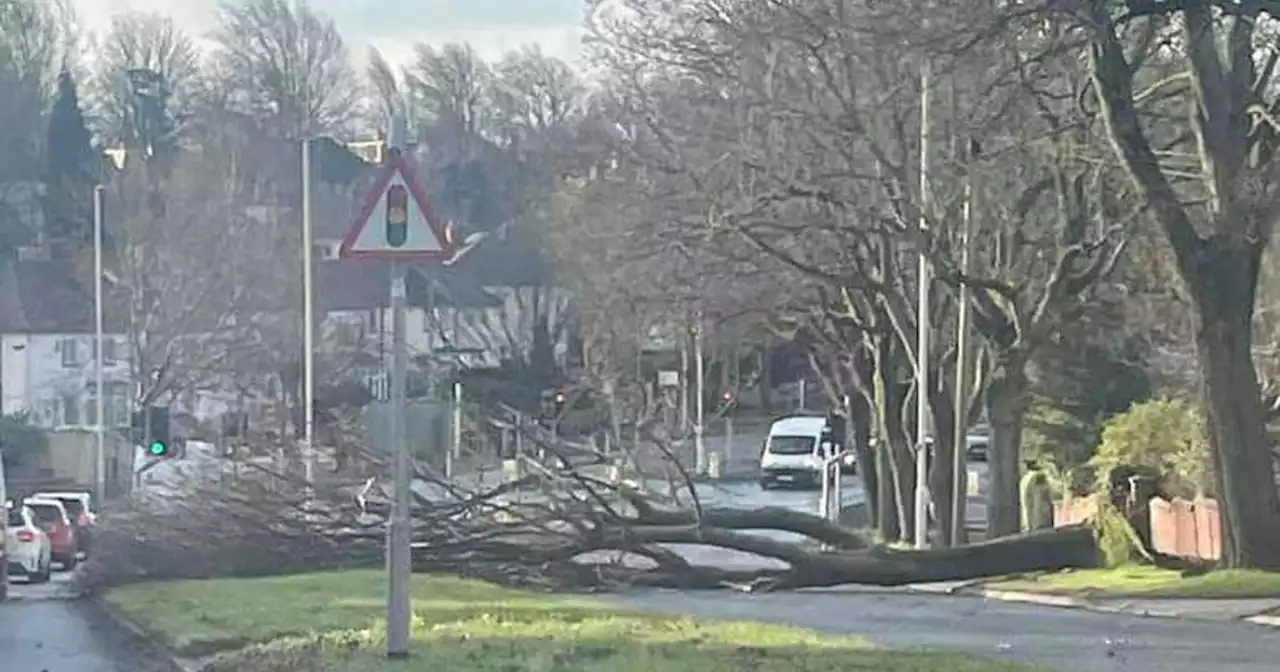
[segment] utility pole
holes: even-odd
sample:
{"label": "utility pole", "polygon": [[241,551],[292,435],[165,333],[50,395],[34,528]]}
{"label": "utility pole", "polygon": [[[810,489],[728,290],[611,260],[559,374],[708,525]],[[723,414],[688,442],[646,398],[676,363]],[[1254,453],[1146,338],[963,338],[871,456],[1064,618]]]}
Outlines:
{"label": "utility pole", "polygon": [[95,429],[95,496],[100,507],[106,495],[105,397],[104,368],[104,288],[103,284],[104,264],[103,256],[104,232],[105,186],[96,185],[93,193],[94,281],[95,331],[95,361],[94,365],[96,418]]}
{"label": "utility pole", "polygon": [[[394,503],[388,539],[389,570],[387,657],[395,659],[408,657],[411,620],[411,605],[408,585],[411,567],[410,512],[411,462],[404,430],[407,363],[405,317],[406,289],[404,264],[393,257],[390,264],[390,285],[392,321],[392,366],[390,374],[390,443],[393,454],[393,491]],[[402,149],[407,130],[403,116],[396,114],[392,119],[388,140],[389,154]]]}
{"label": "utility pole", "polygon": [[928,214],[931,204],[929,178],[929,137],[931,129],[930,91],[931,81],[930,63],[926,60],[921,67],[920,80],[921,91],[920,106],[921,125],[920,136],[920,202],[919,235],[917,245],[918,267],[917,326],[916,443],[914,522],[914,539],[916,549],[928,548],[928,514],[929,510],[928,461],[930,420],[928,394],[930,384],[929,373],[930,332],[931,325],[929,293],[932,276],[926,246],[929,226]]}
{"label": "utility pole", "polygon": [[[957,324],[957,342],[954,413],[956,419],[953,439],[952,508],[952,519],[950,523],[950,538],[955,546],[964,542],[966,530],[967,487],[967,448],[970,369],[969,323],[970,319],[970,288],[966,282],[961,282],[959,289]],[[970,251],[972,232],[972,215],[974,191],[973,165],[977,155],[975,143],[971,140],[963,192],[960,271],[966,277],[970,270]]]}

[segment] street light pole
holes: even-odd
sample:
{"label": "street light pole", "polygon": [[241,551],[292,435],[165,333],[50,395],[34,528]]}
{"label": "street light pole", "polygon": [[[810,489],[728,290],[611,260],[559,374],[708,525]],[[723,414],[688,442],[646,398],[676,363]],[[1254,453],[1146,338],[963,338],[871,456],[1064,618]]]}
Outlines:
{"label": "street light pole", "polygon": [[694,425],[695,457],[695,473],[702,474],[706,468],[706,455],[704,439],[704,403],[705,395],[704,388],[705,380],[703,345],[703,329],[701,312],[699,311],[694,329],[693,353],[695,369],[695,416]]}
{"label": "street light pole", "polygon": [[304,477],[307,489],[307,502],[311,501],[315,475],[314,426],[314,393],[315,389],[314,374],[314,335],[315,317],[314,313],[313,196],[312,143],[310,138],[302,141],[301,160],[303,251],[303,385],[304,422],[303,445]]}
{"label": "street light pole", "polygon": [[[971,384],[969,335],[970,327],[970,289],[967,282],[962,282],[959,288],[957,326],[957,345],[954,402],[956,423],[953,439],[952,508],[952,519],[950,523],[950,537],[954,546],[964,542],[966,532],[967,484],[967,451],[969,388]],[[966,277],[970,268],[974,184],[973,165],[977,155],[971,142],[967,172],[963,189],[960,272]]]}
{"label": "street light pole", "polygon": [[930,331],[931,326],[929,293],[931,282],[931,268],[928,260],[925,237],[928,231],[928,211],[930,206],[929,161],[929,138],[931,127],[930,92],[931,80],[930,65],[926,59],[921,69],[920,80],[921,89],[920,172],[920,236],[918,242],[917,350],[916,363],[917,374],[916,397],[916,456],[915,469],[914,534],[915,548],[928,548],[928,503],[930,495],[928,481],[928,454],[930,421],[928,395],[930,382],[929,375]]}
{"label": "street light pole", "polygon": [[106,497],[105,421],[104,414],[105,409],[104,368],[103,356],[104,350],[104,291],[103,280],[104,268],[103,257],[104,235],[103,230],[105,189],[104,185],[96,185],[93,193],[94,279],[95,347],[95,358],[94,370],[96,395],[95,452],[95,496],[100,504]]}

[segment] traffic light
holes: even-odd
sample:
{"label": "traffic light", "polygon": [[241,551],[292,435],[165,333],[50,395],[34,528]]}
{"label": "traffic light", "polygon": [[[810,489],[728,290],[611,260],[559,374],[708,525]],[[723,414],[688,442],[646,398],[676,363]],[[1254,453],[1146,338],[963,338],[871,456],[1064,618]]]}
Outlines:
{"label": "traffic light", "polygon": [[386,239],[389,245],[394,248],[402,247],[407,241],[408,225],[408,196],[406,187],[401,184],[394,184],[389,187],[386,194]]}
{"label": "traffic light", "polygon": [[131,425],[132,433],[135,443],[141,444],[145,443],[145,448],[148,455],[155,458],[167,458],[176,456],[172,443],[170,416],[168,407],[153,406],[148,409],[134,412],[131,419]]}

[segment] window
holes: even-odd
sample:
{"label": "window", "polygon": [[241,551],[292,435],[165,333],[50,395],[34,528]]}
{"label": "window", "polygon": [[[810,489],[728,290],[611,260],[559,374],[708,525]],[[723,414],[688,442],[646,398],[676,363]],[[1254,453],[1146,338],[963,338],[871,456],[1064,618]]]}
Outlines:
{"label": "window", "polygon": [[69,338],[60,340],[58,346],[61,356],[61,363],[64,368],[74,368],[79,365],[77,348],[78,342],[74,339]]}
{"label": "window", "polygon": [[813,453],[816,440],[812,437],[798,436],[771,436],[768,440],[768,452],[775,455],[806,455]]}
{"label": "window", "polygon": [[60,397],[61,422],[57,424],[65,426],[72,426],[79,425],[81,415],[80,400],[78,396],[73,394],[65,394]]}
{"label": "window", "polygon": [[109,427],[125,427],[130,424],[129,405],[129,385],[125,382],[107,382],[106,387],[105,413],[106,417],[105,425]]}
{"label": "window", "polygon": [[[114,338],[108,336],[104,336],[102,342],[102,366],[113,366],[118,363],[117,342]],[[91,341],[91,347],[95,360],[97,357],[97,342],[96,338]]]}
{"label": "window", "polygon": [[86,422],[87,426],[96,426],[98,422],[97,411],[97,388],[95,383],[90,382],[86,384],[86,393],[84,399],[84,406]]}

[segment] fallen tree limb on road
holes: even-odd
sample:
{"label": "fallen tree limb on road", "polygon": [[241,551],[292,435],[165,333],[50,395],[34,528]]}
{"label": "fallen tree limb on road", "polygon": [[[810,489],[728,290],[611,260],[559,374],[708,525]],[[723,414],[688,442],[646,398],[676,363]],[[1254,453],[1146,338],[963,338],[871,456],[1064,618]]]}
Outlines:
{"label": "fallen tree limb on road", "polygon": [[[518,585],[562,589],[610,590],[639,585],[684,588],[786,589],[853,584],[888,586],[1098,566],[1100,556],[1094,528],[1083,526],[1037,532],[961,547],[922,551],[900,550],[873,543],[866,535],[802,512],[779,508],[738,509],[701,506],[688,482],[669,477],[670,489],[648,492],[601,478],[591,465],[569,465],[550,448],[552,468],[544,466],[510,484],[465,488],[419,472],[426,494],[415,491],[413,560],[415,571],[452,572]],[[182,497],[138,499],[126,508],[105,514],[95,535],[95,556],[79,575],[85,588],[156,579],[260,575],[382,565],[386,501],[374,496],[362,507],[356,504],[357,485],[316,484],[309,502],[299,481],[263,470],[259,477],[190,483]],[[680,547],[712,548],[692,563]],[[777,538],[783,532],[796,540]]]}

